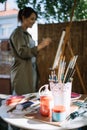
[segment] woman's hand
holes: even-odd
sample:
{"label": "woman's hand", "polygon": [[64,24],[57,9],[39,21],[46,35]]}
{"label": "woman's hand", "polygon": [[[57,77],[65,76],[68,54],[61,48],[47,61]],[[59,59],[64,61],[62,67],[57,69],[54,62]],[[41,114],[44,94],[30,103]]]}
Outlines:
{"label": "woman's hand", "polygon": [[39,44],[37,48],[38,48],[38,51],[44,48],[50,44],[51,43],[51,39],[49,38],[45,38],[45,40],[44,38],[40,44]]}

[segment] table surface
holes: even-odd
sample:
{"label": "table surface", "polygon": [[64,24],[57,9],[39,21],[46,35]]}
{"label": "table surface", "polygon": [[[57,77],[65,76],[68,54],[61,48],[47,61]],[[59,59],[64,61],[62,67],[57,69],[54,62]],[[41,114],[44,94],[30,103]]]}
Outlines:
{"label": "table surface", "polygon": [[7,109],[6,106],[2,105],[0,108],[0,117],[6,122],[10,124],[18,127],[23,129],[34,130],[34,129],[37,130],[49,130],[47,129],[52,130],[63,130],[74,129],[82,127],[87,125],[87,114],[81,117],[79,117],[71,121],[69,121],[63,124],[61,127],[52,125],[38,121],[37,120],[29,119],[25,118],[22,116],[15,115],[11,113],[7,113]]}

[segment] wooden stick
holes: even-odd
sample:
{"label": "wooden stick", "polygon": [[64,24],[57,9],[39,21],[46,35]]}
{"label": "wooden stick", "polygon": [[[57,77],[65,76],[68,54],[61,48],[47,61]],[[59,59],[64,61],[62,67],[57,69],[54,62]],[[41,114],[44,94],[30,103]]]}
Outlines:
{"label": "wooden stick", "polygon": [[70,23],[69,24],[66,28],[66,32],[64,40],[64,43],[62,49],[62,54],[61,55],[63,56],[65,51],[65,47],[68,41],[70,36],[70,32],[72,24],[72,20],[74,13],[74,12],[76,5],[76,0],[74,0],[74,5],[73,5],[70,19]]}
{"label": "wooden stick", "polygon": [[[87,94],[87,91],[82,78],[80,73],[79,68],[76,62],[76,70],[80,80],[84,93]],[[72,56],[74,56],[73,50],[72,49],[68,41],[68,46]]]}

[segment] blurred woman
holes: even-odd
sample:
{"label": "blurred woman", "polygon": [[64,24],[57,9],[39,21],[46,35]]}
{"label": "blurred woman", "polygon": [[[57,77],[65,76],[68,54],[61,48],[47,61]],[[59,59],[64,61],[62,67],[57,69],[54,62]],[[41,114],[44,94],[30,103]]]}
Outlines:
{"label": "blurred woman", "polygon": [[33,9],[30,7],[26,7],[23,9],[19,10],[18,17],[18,21],[22,24],[16,28],[12,33],[10,37],[10,42],[14,59],[11,69],[11,83],[13,91],[15,94],[20,95],[34,92],[36,91],[37,73],[36,58],[39,51],[47,46],[51,43],[51,39],[49,38],[44,39],[38,46],[35,46],[35,43],[31,36],[27,31],[28,28],[32,28],[32,27],[35,22],[37,18],[37,12]]}

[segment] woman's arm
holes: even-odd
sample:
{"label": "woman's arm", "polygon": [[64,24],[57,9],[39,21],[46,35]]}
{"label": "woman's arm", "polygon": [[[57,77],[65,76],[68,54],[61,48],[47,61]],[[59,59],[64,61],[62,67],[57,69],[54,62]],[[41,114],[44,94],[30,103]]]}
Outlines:
{"label": "woman's arm", "polygon": [[50,38],[47,38],[43,39],[41,43],[37,46],[37,51],[39,51],[47,46],[51,43],[51,39]]}

